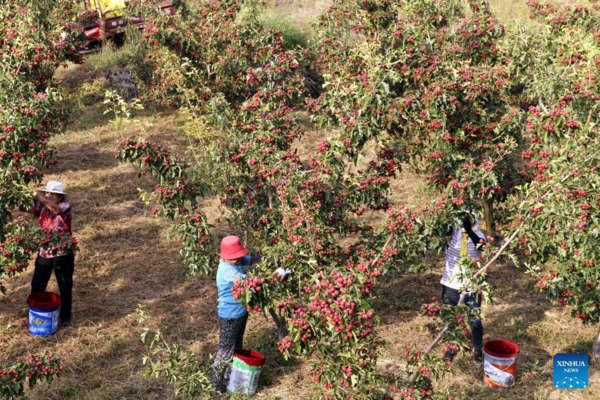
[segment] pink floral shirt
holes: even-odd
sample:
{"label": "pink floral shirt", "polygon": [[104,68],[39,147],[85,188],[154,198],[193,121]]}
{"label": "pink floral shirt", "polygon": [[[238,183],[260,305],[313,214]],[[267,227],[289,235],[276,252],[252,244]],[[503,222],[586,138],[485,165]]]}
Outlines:
{"label": "pink floral shirt", "polygon": [[[33,212],[34,216],[39,218],[39,223],[43,232],[54,232],[71,235],[72,208],[70,204],[62,201],[58,206],[63,211],[63,215],[55,214],[44,205],[39,203],[33,208]],[[64,252],[58,252],[55,256],[49,251],[40,246],[39,256],[46,258],[51,258],[66,255]]]}

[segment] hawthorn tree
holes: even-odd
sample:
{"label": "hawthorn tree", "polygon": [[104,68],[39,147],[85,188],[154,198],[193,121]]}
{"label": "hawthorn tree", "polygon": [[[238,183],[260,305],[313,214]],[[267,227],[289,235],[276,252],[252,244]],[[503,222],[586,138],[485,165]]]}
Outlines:
{"label": "hawthorn tree", "polygon": [[[511,247],[523,252],[529,271],[540,278],[535,287],[549,298],[565,306],[570,306],[572,316],[592,325],[598,322],[598,271],[597,266],[598,224],[597,211],[600,199],[598,191],[597,171],[599,158],[597,125],[600,99],[597,83],[599,36],[597,26],[599,15],[597,6],[587,7],[577,5],[558,7],[529,0],[531,16],[537,22],[534,26],[521,25],[506,39],[504,52],[510,52],[512,60],[509,66],[520,88],[519,96],[523,104],[529,105],[527,119],[523,127],[525,139],[521,154],[524,173],[529,176],[528,183],[519,188],[509,200],[513,217],[506,222],[506,242],[487,263],[480,263],[479,268],[471,277],[477,281],[496,260],[497,256]],[[593,356],[600,357],[600,334],[594,345]],[[439,335],[424,352],[429,353],[440,340]]]}
{"label": "hawthorn tree", "polygon": [[514,78],[508,69],[510,58],[501,54],[501,39],[506,32],[484,1],[467,1],[471,14],[466,16],[461,1],[350,2],[337,1],[320,19],[320,39],[318,63],[325,77],[327,89],[313,110],[319,123],[339,127],[339,138],[345,145],[348,154],[356,156],[356,147],[370,140],[376,140],[380,146],[395,150],[396,156],[426,178],[433,188],[446,192],[457,208],[484,209],[488,233],[493,236],[492,203],[504,201],[523,180],[516,167],[517,149],[522,141],[523,114],[516,103]]}
{"label": "hawthorn tree", "polygon": [[12,359],[8,357],[2,359],[0,367],[0,396],[5,399],[12,399],[21,398],[25,394],[24,390],[26,383],[29,388],[33,388],[37,382],[44,381],[51,383],[57,377],[61,374],[64,368],[64,358],[56,356],[49,352],[41,352],[36,354],[30,353],[27,356],[19,357]]}
{"label": "hawthorn tree", "polygon": [[[251,311],[270,313],[280,330],[280,349],[287,355],[305,355],[312,366],[315,380],[338,395],[350,394],[359,397],[387,396],[387,388],[380,388],[381,377],[375,368],[381,342],[376,332],[377,320],[368,300],[373,286],[382,272],[397,259],[403,259],[407,267],[427,249],[443,243],[431,231],[450,224],[436,221],[449,218],[442,210],[450,202],[442,201],[427,209],[414,212],[403,207],[392,210],[387,199],[389,181],[400,167],[395,149],[381,148],[377,158],[361,171],[348,173],[347,143],[333,139],[321,142],[317,152],[303,161],[292,147],[293,142],[301,138],[303,130],[298,121],[297,109],[306,100],[301,53],[282,50],[280,34],[260,27],[253,11],[243,24],[218,19],[224,16],[235,22],[239,2],[208,2],[207,18],[182,12],[179,16],[153,19],[157,26],[146,26],[152,58],[161,57],[150,70],[153,75],[168,70],[173,76],[154,75],[165,85],[158,94],[169,93],[168,97],[187,105],[193,117],[221,131],[224,137],[215,144],[200,143],[191,149],[209,154],[220,168],[221,176],[211,190],[220,194],[222,202],[230,212],[228,219],[235,227],[252,232],[254,240],[268,257],[246,281],[238,284],[234,290]],[[188,166],[176,155],[167,155],[155,145],[138,139],[122,141],[118,154],[120,159],[141,164],[143,174],[148,170],[160,178],[155,194],[163,210],[177,210],[182,216],[192,211],[199,192],[187,189],[196,185],[186,181],[201,165]],[[200,58],[188,33],[206,28],[204,24],[212,24],[215,49],[204,49],[208,55],[226,53],[239,58],[234,65],[247,66],[231,72],[230,68],[219,69],[223,64],[206,65],[207,58]],[[368,209],[388,213],[389,222],[378,230],[362,216]],[[229,36],[223,38],[226,48],[218,40],[222,23],[235,32],[252,32],[253,36],[232,42]],[[278,265],[295,270],[290,279],[282,280],[272,272]],[[262,44],[252,52],[245,51],[243,47],[252,43]],[[236,82],[234,87],[213,85],[228,81]],[[358,151],[364,152],[365,142],[355,144]],[[341,245],[340,239],[347,238],[351,244]],[[209,69],[215,73],[214,77],[204,75]],[[431,385],[422,390],[431,395]],[[210,97],[206,96],[206,87],[211,87]]]}
{"label": "hawthorn tree", "polygon": [[68,60],[78,62],[82,60],[77,50],[85,41],[81,26],[71,21],[77,14],[72,1],[11,1],[6,2],[0,10],[0,193],[2,200],[0,207],[0,291],[6,291],[1,281],[19,273],[27,266],[27,262],[38,246],[41,239],[40,232],[25,226],[22,220],[14,222],[12,216],[16,207],[31,205],[33,200],[28,185],[32,183],[39,184],[43,176],[41,167],[55,164],[53,158],[55,151],[48,143],[49,139],[61,130],[67,116],[62,97],[53,76],[56,68]]}
{"label": "hawthorn tree", "polygon": [[[72,21],[76,16],[75,2],[65,0],[6,0],[0,9],[0,244],[0,292],[6,292],[3,281],[20,273],[26,268],[30,259],[41,245],[49,249],[65,245],[64,239],[51,234],[44,236],[40,229],[27,224],[24,217],[13,218],[13,211],[20,206],[34,205],[29,184],[40,184],[43,177],[42,168],[53,165],[55,150],[48,143],[51,137],[60,132],[68,115],[57,83],[54,79],[55,70],[67,61],[82,62],[78,50],[86,42],[81,26]],[[46,352],[13,359],[8,355],[0,361],[0,397],[10,399],[23,396],[26,383],[31,389],[39,381],[52,382],[63,370],[63,359]]]}
{"label": "hawthorn tree", "polygon": [[[511,226],[522,224],[517,245],[523,249],[530,269],[540,277],[536,287],[549,298],[572,309],[571,315],[587,324],[597,324],[600,319],[599,277],[600,187],[598,171],[600,157],[598,125],[600,121],[600,89],[598,69],[600,65],[600,13],[597,5],[589,7],[577,5],[558,7],[529,0],[532,18],[538,23],[535,30],[521,27],[521,34],[514,38],[520,62],[514,67],[521,70],[527,101],[536,104],[529,109],[526,132],[529,145],[521,155],[529,164],[533,181],[519,192],[520,209]],[[593,348],[594,357],[600,357],[600,333]],[[529,46],[536,42],[535,54]]]}

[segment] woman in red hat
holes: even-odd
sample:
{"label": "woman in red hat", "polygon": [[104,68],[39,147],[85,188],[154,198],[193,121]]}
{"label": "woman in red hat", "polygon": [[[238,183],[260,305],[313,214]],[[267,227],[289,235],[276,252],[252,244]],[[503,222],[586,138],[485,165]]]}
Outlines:
{"label": "woman in red hat", "polygon": [[218,350],[213,366],[213,384],[218,391],[224,391],[224,381],[230,370],[230,362],[236,349],[241,349],[248,316],[247,310],[239,300],[234,300],[232,292],[234,281],[247,278],[243,267],[252,265],[252,258],[247,255],[248,251],[241,243],[240,237],[235,236],[226,236],[221,243],[221,258],[218,269],[216,279],[218,290],[218,314],[220,333]]}
{"label": "woman in red hat", "polygon": [[[218,290],[218,315],[220,332],[218,349],[213,366],[213,376],[212,381],[215,387],[219,392],[223,392],[230,372],[230,363],[236,349],[242,349],[244,333],[248,317],[247,311],[240,300],[234,300],[232,291],[235,281],[246,279],[245,267],[258,263],[259,257],[251,257],[247,255],[248,251],[242,244],[240,238],[236,236],[226,236],[221,243],[220,261],[216,279]],[[285,277],[291,273],[292,269],[284,269],[280,267],[276,271],[280,276]]]}

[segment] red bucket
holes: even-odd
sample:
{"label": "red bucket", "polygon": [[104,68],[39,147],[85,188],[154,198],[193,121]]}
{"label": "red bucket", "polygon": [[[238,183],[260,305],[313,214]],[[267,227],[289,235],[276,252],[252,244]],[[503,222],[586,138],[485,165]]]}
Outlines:
{"label": "red bucket", "polygon": [[238,349],[234,352],[231,372],[227,387],[227,392],[231,394],[238,392],[248,396],[253,396],[258,386],[258,382],[262,367],[265,362],[265,356],[257,352],[249,350]]}
{"label": "red bucket", "polygon": [[265,364],[265,357],[263,354],[249,350],[239,349],[234,351],[234,356],[250,366],[254,366],[259,367]]}
{"label": "red bucket", "polygon": [[502,340],[493,340],[485,343],[483,347],[484,361],[484,371],[483,380],[484,384],[492,388],[502,391],[507,390],[513,386],[516,378],[516,365],[520,352],[519,346],[511,342]]}
{"label": "red bucket", "polygon": [[38,309],[52,309],[58,307],[61,303],[61,299],[59,295],[55,293],[43,291],[44,292],[37,292],[30,295],[27,299],[27,303],[30,307]]}

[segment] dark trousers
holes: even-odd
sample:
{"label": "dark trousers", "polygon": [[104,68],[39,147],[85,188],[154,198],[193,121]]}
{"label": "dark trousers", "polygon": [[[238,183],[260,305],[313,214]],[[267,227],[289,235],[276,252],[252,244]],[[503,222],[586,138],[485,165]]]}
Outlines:
{"label": "dark trousers", "polygon": [[[471,319],[471,331],[473,346],[477,349],[481,349],[483,342],[483,326],[480,319]],[[443,303],[449,305],[457,305],[459,301],[461,292],[457,290],[442,285],[442,295]],[[465,297],[465,304],[472,310],[476,309],[480,310],[481,306],[481,294],[473,293]]]}
{"label": "dark trousers", "polygon": [[218,317],[220,332],[218,350],[214,360],[212,381],[217,391],[224,391],[231,371],[231,361],[235,350],[242,349],[243,343],[243,339],[248,317],[247,313],[244,317],[230,319]]}
{"label": "dark trousers", "polygon": [[67,322],[71,319],[72,305],[72,295],[74,264],[74,254],[67,255],[51,258],[45,258],[38,255],[35,262],[35,269],[31,284],[32,288],[32,293],[45,291],[53,270],[54,270],[61,298],[60,315],[61,322]]}

